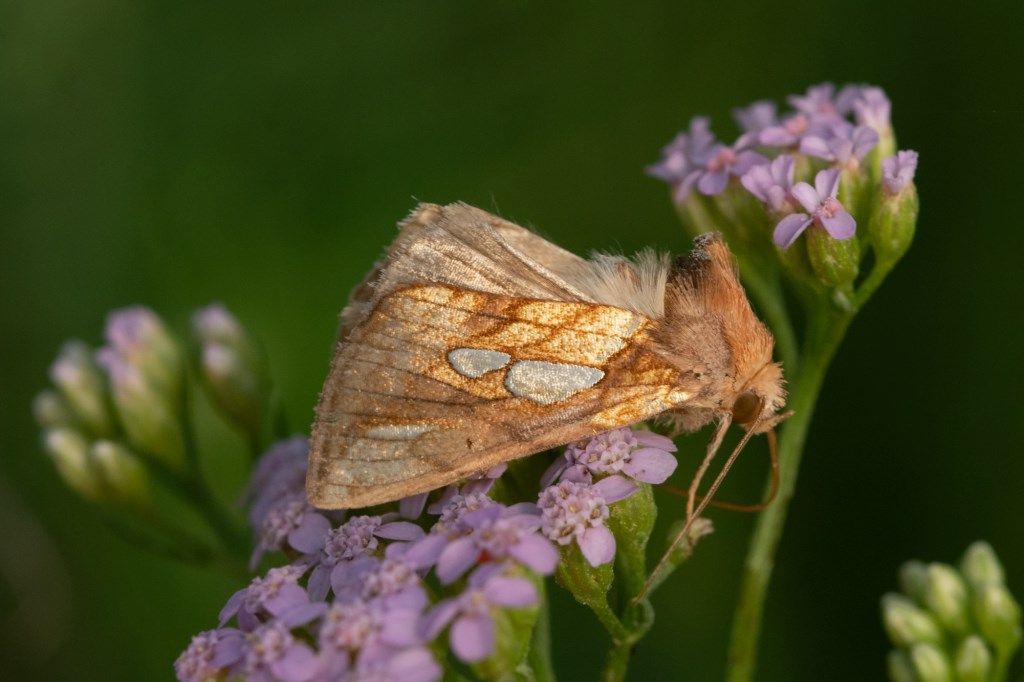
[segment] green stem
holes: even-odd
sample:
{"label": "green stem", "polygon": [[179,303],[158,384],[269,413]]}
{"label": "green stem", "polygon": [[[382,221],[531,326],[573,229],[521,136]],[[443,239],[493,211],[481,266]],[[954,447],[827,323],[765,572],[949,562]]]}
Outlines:
{"label": "green stem", "polygon": [[202,516],[210,528],[215,534],[230,557],[244,561],[248,559],[249,541],[248,532],[229,511],[225,509],[203,477],[192,419],[192,400],[188,389],[189,383],[186,377],[182,400],[181,423],[187,466],[187,471],[182,475],[172,475],[177,488]]}
{"label": "green stem", "polygon": [[534,682],[555,682],[556,678],[553,667],[551,655],[550,612],[545,583],[541,579],[539,593],[539,609],[536,622],[533,630],[528,657],[528,663],[533,673]]}
{"label": "green stem", "polygon": [[601,679],[605,682],[619,682],[625,679],[631,653],[632,643],[624,641],[623,642],[613,643],[613,646],[609,652]]}
{"label": "green stem", "polygon": [[830,362],[842,339],[853,315],[852,311],[840,311],[825,302],[811,311],[802,363],[792,381],[789,406],[795,413],[782,427],[779,442],[780,483],[776,499],[758,518],[745,564],[740,596],[733,624],[726,679],[732,682],[752,680],[756,659],[757,647],[766,592],[774,562],[774,555],[781,537],[788,507],[794,493],[800,461],[816,401]]}
{"label": "green stem", "polygon": [[871,296],[878,287],[884,280],[895,265],[897,261],[883,261],[879,260],[875,265],[871,272],[863,281],[857,289],[853,297],[852,303],[854,310],[858,310]]}

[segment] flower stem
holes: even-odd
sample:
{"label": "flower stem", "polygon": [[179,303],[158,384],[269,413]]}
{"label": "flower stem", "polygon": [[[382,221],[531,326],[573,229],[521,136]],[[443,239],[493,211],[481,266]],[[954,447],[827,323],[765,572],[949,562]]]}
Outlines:
{"label": "flower stem", "polygon": [[776,499],[758,518],[745,564],[740,596],[733,624],[726,679],[732,682],[752,680],[766,592],[774,562],[774,555],[783,531],[787,510],[794,493],[799,466],[814,407],[830,362],[843,337],[853,315],[853,311],[841,311],[825,302],[810,311],[805,347],[798,373],[792,380],[789,406],[795,413],[781,428],[779,443],[780,484]]}
{"label": "flower stem", "polygon": [[528,662],[535,682],[555,682],[556,678],[553,667],[551,655],[550,610],[546,587],[542,578],[540,582],[539,599],[539,609],[536,622],[533,630],[528,657]]}

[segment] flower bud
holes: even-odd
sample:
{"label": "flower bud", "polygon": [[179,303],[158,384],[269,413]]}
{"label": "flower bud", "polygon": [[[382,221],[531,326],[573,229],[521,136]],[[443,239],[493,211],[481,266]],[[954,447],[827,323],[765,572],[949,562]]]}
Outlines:
{"label": "flower bud", "polygon": [[111,348],[139,372],[156,393],[166,396],[169,404],[178,409],[183,384],[184,368],[180,349],[161,319],[151,310],[141,305],[112,311],[108,316],[105,329],[105,335]]}
{"label": "flower bud", "polygon": [[193,334],[199,345],[199,369],[205,387],[213,403],[234,423],[254,438],[258,438],[269,401],[270,382],[265,360],[258,347],[234,316],[220,304],[213,304],[197,312],[192,318]]}
{"label": "flower bud", "polygon": [[92,444],[89,453],[97,471],[103,482],[105,493],[112,498],[141,506],[147,504],[149,499],[148,477],[144,467],[135,454],[117,442],[106,440],[98,440]]}
{"label": "flower bud", "polygon": [[920,643],[913,646],[910,651],[910,657],[916,677],[921,682],[951,682],[953,678],[950,663],[940,647],[927,643]]}
{"label": "flower bud", "polygon": [[917,163],[917,153],[910,151],[903,151],[882,161],[883,175],[867,227],[867,232],[879,261],[893,263],[904,255],[912,242],[916,226],[919,204],[917,193],[913,178]]}
{"label": "flower bud", "polygon": [[961,576],[950,566],[937,563],[927,566],[927,584],[922,596],[924,604],[931,612],[945,630],[956,635],[964,635],[970,628],[969,604],[967,588]]}
{"label": "flower bud", "polygon": [[870,194],[871,186],[871,177],[867,169],[858,164],[851,168],[847,168],[842,171],[838,191],[838,199],[848,212],[854,216],[860,224],[865,219],[871,198]]}
{"label": "flower bud", "polygon": [[88,456],[88,442],[82,434],[72,428],[58,427],[46,431],[43,436],[43,447],[54,463],[58,473],[65,483],[82,497],[94,501],[102,497],[102,483]]}
{"label": "flower bud", "polygon": [[813,226],[807,233],[807,254],[812,269],[820,282],[830,287],[840,287],[852,284],[859,272],[860,250],[859,242],[856,238],[842,239],[835,239],[823,229]]}
{"label": "flower bud", "polygon": [[1004,584],[1004,571],[995,552],[989,544],[983,541],[978,541],[969,546],[961,562],[961,573],[975,590],[986,584]]}
{"label": "flower bud", "polygon": [[558,548],[561,556],[555,572],[556,582],[572,594],[577,601],[595,611],[608,610],[607,598],[614,576],[612,561],[595,567],[591,565],[579,548],[577,542]]}
{"label": "flower bud", "polygon": [[614,534],[616,542],[616,567],[619,578],[631,593],[638,593],[646,578],[646,547],[656,519],[657,509],[654,500],[652,487],[646,483],[640,484],[638,492],[611,506],[607,525]]}
{"label": "flower bud", "polygon": [[33,400],[32,411],[38,425],[43,428],[71,425],[74,421],[74,417],[66,403],[57,392],[50,390],[44,390],[37,394]]}
{"label": "flower bud", "polygon": [[1021,627],[1021,607],[1002,584],[988,583],[979,586],[975,592],[973,603],[973,611],[979,632],[999,650],[1013,650],[1019,645],[1022,636]]}
{"label": "flower bud", "polygon": [[922,562],[915,560],[904,562],[899,571],[899,577],[900,587],[903,593],[919,603],[923,601],[923,595],[928,583],[928,576],[927,567]]}
{"label": "flower bud", "polygon": [[[684,540],[675,547],[669,558],[669,563],[674,567],[687,560],[693,553],[696,543],[702,538],[713,533],[714,529],[712,521],[704,517],[698,517],[691,525]],[[685,519],[681,519],[669,527],[668,542],[673,541],[685,525]]]}
{"label": "flower bud", "polygon": [[69,341],[61,349],[57,358],[50,367],[50,378],[58,388],[72,414],[87,433],[97,436],[107,436],[113,434],[113,422],[107,402],[105,384],[102,374],[94,363],[90,349],[81,341]]}
{"label": "flower bud", "polygon": [[956,652],[954,659],[954,665],[956,670],[957,678],[960,682],[986,682],[989,678],[990,671],[992,666],[992,655],[982,638],[975,634],[963,640]]}
{"label": "flower bud", "polygon": [[98,351],[97,358],[109,375],[114,403],[130,444],[142,453],[156,458],[171,468],[180,469],[184,462],[184,442],[179,415],[180,395],[171,396],[158,390],[157,386],[149,382],[142,370],[113,348],[105,347]]}
{"label": "flower bud", "polygon": [[893,682],[918,682],[910,659],[904,651],[900,650],[891,650],[887,658],[887,666],[889,679]]}
{"label": "flower bud", "polygon": [[[539,606],[533,605],[519,608],[490,608],[490,614],[492,619],[495,642],[495,649],[489,657],[471,665],[471,669],[480,680],[509,680],[509,672],[515,670],[525,658],[531,642],[531,638],[539,613]],[[540,592],[543,586],[543,578],[529,577],[535,584]],[[517,575],[527,579],[526,571]]]}
{"label": "flower bud", "polygon": [[943,635],[937,623],[931,615],[917,606],[909,599],[902,595],[890,593],[882,597],[882,613],[885,629],[892,643],[899,647],[909,647],[919,642],[941,644],[943,640]]}

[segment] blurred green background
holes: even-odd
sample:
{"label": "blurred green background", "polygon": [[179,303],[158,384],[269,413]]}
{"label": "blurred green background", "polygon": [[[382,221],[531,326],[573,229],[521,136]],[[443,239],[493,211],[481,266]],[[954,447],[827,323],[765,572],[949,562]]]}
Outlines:
{"label": "blurred green background", "polygon": [[[878,602],[905,558],[954,560],[974,538],[991,540],[1008,567],[1010,586],[1024,594],[1024,502],[1021,232],[1024,18],[1020,3],[975,3],[945,10],[930,2],[696,2],[629,7],[622,3],[505,4],[451,3],[195,3],[118,0],[30,0],[0,3],[0,567],[0,655],[7,679],[170,679],[172,661],[196,631],[210,627],[236,580],[152,559],[111,536],[88,507],[63,487],[40,449],[28,406],[62,340],[75,334],[97,344],[106,310],[135,302],[149,304],[183,332],[191,308],[222,299],[265,341],[294,426],[305,430],[326,369],[339,310],[347,294],[417,200],[464,200],[536,227],[567,248],[687,248],[663,186],[641,172],[689,116],[706,111],[730,137],[730,107],[794,92],[824,80],[877,82],[891,95],[899,143],[920,151],[921,220],[915,247],[854,325],[827,381],[778,562],[766,614],[760,672],[765,680],[881,679],[887,645],[878,622]],[[633,679],[715,679],[722,674],[732,609],[752,517],[717,511],[718,531],[656,597],[657,625],[636,652]],[[554,613],[556,662],[564,679],[594,679],[606,640],[589,615],[563,599]],[[226,496],[242,482],[242,442],[207,419],[203,450]],[[746,455],[723,496],[756,499],[766,468],[763,453]]]}

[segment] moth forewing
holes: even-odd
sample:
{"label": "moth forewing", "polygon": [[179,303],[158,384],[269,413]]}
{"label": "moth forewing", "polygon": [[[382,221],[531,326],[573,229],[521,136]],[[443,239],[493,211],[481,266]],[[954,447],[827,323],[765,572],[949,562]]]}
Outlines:
{"label": "moth forewing", "polygon": [[[500,463],[668,412],[690,427],[729,409],[744,391],[765,351],[770,365],[771,338],[751,312],[733,271],[728,251],[718,239],[703,242],[687,264],[670,270],[668,260],[648,253],[634,262],[617,256],[585,261],[518,226],[462,203],[449,206],[422,205],[402,224],[399,235],[343,313],[343,329],[318,406],[312,432],[307,488],[311,503],[323,508],[358,508],[435,489]],[[744,334],[759,334],[754,351],[743,350]],[[707,291],[708,287],[726,287],[728,293]]]}

